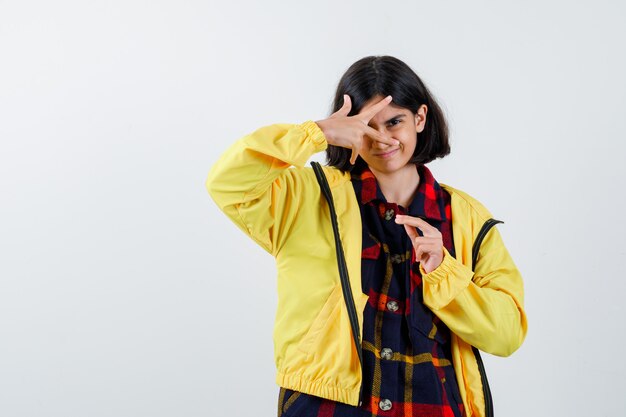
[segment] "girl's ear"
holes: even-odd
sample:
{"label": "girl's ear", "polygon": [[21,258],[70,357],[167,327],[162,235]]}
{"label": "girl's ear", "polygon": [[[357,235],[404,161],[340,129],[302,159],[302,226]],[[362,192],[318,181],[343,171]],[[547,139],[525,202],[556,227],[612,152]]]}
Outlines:
{"label": "girl's ear", "polygon": [[416,131],[419,133],[423,131],[425,127],[426,118],[428,107],[424,104],[422,104],[418,109],[418,110],[414,116],[415,117],[415,121]]}

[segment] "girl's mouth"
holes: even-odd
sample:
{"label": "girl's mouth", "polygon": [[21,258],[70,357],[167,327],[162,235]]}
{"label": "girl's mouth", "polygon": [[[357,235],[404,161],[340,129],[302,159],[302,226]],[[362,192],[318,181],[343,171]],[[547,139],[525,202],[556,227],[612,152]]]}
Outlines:
{"label": "girl's mouth", "polygon": [[392,156],[398,149],[395,149],[393,150],[385,153],[379,154],[374,155],[380,158],[388,158]]}

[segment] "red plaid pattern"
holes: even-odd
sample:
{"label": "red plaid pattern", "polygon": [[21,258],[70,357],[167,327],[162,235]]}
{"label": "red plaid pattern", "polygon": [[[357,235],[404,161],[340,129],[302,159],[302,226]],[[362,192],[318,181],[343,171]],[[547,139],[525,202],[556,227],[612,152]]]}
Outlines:
{"label": "red plaid pattern", "polygon": [[423,304],[421,275],[410,240],[403,226],[395,223],[394,218],[396,213],[420,217],[441,231],[445,248],[454,256],[451,223],[450,196],[436,181],[428,168],[423,166],[416,166],[421,180],[415,195],[408,208],[386,201],[373,174],[368,168],[352,175],[352,183],[360,205],[363,222],[362,291],[369,296],[369,303],[365,306],[362,350],[363,354],[363,405],[356,407],[283,388],[279,391],[278,417],[371,417],[375,416],[414,417],[419,416],[460,417],[465,415],[451,359],[448,328]]}

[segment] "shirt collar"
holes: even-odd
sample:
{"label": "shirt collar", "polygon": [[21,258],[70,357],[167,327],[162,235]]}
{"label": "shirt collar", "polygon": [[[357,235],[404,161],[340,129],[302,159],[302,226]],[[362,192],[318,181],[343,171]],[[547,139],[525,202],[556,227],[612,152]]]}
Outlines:
{"label": "shirt collar", "polygon": [[[429,169],[423,165],[415,165],[420,178],[419,184],[414,197],[407,210],[408,214],[415,217],[423,217],[434,220],[441,221],[445,221],[448,217],[446,211],[445,196],[444,191],[440,185],[435,179]],[[366,165],[361,172],[352,174],[352,179],[356,192],[361,204],[364,205],[372,201],[377,200],[383,202],[387,202],[378,185],[376,178],[369,168]]]}

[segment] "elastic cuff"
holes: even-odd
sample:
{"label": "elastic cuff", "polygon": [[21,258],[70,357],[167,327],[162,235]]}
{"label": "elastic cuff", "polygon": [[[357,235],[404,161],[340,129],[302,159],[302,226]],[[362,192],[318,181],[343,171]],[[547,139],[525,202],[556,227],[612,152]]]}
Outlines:
{"label": "elastic cuff", "polygon": [[448,258],[450,255],[446,248],[442,246],[443,252],[443,258],[441,263],[439,266],[429,273],[425,271],[421,263],[418,263],[419,269],[423,280],[431,284],[436,284],[445,278],[446,274],[450,272],[450,266],[446,265],[449,260]]}
{"label": "elastic cuff", "polygon": [[465,281],[468,276],[470,280],[474,272],[454,258],[445,247],[442,247],[444,255],[442,262],[439,266],[429,273],[426,273],[420,262],[419,268],[422,275],[422,279],[432,285],[437,285],[448,276],[461,275]]}
{"label": "elastic cuff", "polygon": [[444,258],[441,264],[434,270],[427,274],[423,273],[424,272],[420,264],[420,271],[422,271],[424,304],[432,310],[436,311],[445,307],[463,291],[469,286],[474,272],[468,267],[450,255],[444,246]]}
{"label": "elastic cuff", "polygon": [[314,148],[317,153],[326,149],[328,145],[326,138],[323,132],[317,124],[313,120],[309,120],[297,126],[303,129],[314,144]]}

